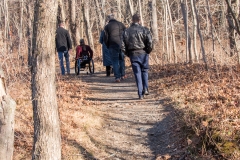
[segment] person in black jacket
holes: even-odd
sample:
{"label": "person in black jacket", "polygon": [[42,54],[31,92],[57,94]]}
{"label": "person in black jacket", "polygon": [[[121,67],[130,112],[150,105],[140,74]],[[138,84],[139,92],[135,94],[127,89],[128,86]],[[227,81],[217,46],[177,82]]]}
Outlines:
{"label": "person in black jacket", "polygon": [[104,41],[106,45],[109,50],[111,58],[112,64],[115,80],[115,82],[120,82],[120,80],[126,78],[125,73],[125,67],[124,54],[121,50],[121,40],[122,34],[123,32],[126,28],[124,24],[120,22],[115,19],[113,14],[109,14],[111,15],[108,15],[109,22],[104,28],[104,33],[105,31],[104,37]]}
{"label": "person in black jacket", "polygon": [[69,55],[71,51],[72,47],[72,44],[70,36],[68,30],[64,29],[64,23],[61,21],[57,30],[56,31],[56,38],[55,38],[57,53],[58,51],[58,57],[60,62],[61,74],[64,75],[65,75],[64,60],[63,58],[65,57],[66,65],[67,74],[70,74],[70,66]]}
{"label": "person in black jacket", "polygon": [[131,26],[127,29],[125,31],[123,34],[123,40],[121,49],[130,59],[132,65],[132,69],[134,73],[137,86],[139,99],[143,99],[144,95],[148,95],[149,94],[148,85],[148,79],[149,59],[149,55],[152,50],[152,45],[153,47],[152,40],[152,36],[149,29],[140,25],[140,17],[138,14],[134,14],[132,18],[132,22]]}

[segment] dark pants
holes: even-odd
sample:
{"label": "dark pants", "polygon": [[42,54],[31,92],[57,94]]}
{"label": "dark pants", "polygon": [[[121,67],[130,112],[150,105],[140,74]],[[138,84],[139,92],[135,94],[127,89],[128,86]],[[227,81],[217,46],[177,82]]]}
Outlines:
{"label": "dark pants", "polygon": [[109,50],[111,58],[113,70],[115,78],[115,79],[119,79],[124,76],[125,76],[125,65],[124,54],[119,47],[110,47]]}
{"label": "dark pants", "polygon": [[106,75],[109,76],[110,76],[111,72],[111,66],[106,66]]}
{"label": "dark pants", "polygon": [[149,61],[149,54],[143,53],[142,54],[138,54],[130,55],[130,60],[132,65],[132,69],[134,73],[137,87],[138,89],[138,95],[141,96],[142,96],[144,91],[147,90],[148,90],[148,79]]}

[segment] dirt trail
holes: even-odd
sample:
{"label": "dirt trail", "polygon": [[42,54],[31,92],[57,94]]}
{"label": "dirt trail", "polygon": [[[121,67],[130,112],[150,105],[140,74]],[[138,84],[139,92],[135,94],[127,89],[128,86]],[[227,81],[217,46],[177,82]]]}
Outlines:
{"label": "dirt trail", "polygon": [[114,80],[113,76],[109,77],[106,77],[104,72],[99,69],[96,69],[95,74],[89,75],[85,73],[80,73],[81,81],[86,82],[89,88],[90,93],[86,99],[94,104],[92,107],[96,108],[96,111],[103,120],[104,121],[103,128],[93,129],[88,133],[91,138],[91,141],[95,143],[100,150],[101,153],[93,154],[93,158],[89,159],[106,159],[117,160],[121,159],[132,160],[138,159],[142,160],[179,159],[183,158],[184,153],[181,150],[181,139],[178,135],[178,131],[176,131],[177,126],[174,120],[174,110],[169,103],[164,103],[169,100],[165,97],[161,97],[150,91],[150,94],[144,100],[138,100],[137,90],[132,72],[128,67],[127,72],[128,78],[120,83],[114,83],[113,80]]}

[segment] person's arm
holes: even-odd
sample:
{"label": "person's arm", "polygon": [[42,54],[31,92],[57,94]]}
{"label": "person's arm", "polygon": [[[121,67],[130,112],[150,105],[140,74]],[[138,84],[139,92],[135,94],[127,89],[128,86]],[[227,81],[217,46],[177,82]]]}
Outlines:
{"label": "person's arm", "polygon": [[66,34],[67,41],[67,45],[69,46],[67,46],[69,51],[71,51],[72,47],[72,43],[68,30],[67,32],[67,36]]}
{"label": "person's arm", "polygon": [[103,39],[104,31],[101,31],[101,32],[99,40],[100,43],[103,44]]}
{"label": "person's arm", "polygon": [[128,32],[124,31],[121,38],[122,40],[121,49],[123,53],[127,56],[129,56],[129,53],[127,51],[127,42],[128,44],[127,39],[127,33]]}
{"label": "person's arm", "polygon": [[90,46],[88,46],[88,51],[90,55],[91,60],[93,57],[93,52]]}
{"label": "person's arm", "polygon": [[153,47],[153,45],[152,36],[150,30],[147,28],[145,28],[146,34],[146,39],[144,45],[145,43],[145,50],[148,54],[152,51]]}
{"label": "person's arm", "polygon": [[82,47],[81,46],[77,46],[76,49],[76,58],[74,59],[78,59],[78,58],[82,56],[80,55],[82,50]]}
{"label": "person's arm", "polygon": [[109,47],[109,43],[108,45],[109,38],[108,29],[106,25],[104,29],[104,34],[103,38],[104,42],[107,47],[108,49]]}

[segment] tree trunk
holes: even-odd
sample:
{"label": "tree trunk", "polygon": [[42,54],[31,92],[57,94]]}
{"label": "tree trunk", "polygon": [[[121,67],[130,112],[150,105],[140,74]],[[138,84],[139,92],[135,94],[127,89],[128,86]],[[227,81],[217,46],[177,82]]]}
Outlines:
{"label": "tree trunk", "polygon": [[171,30],[171,34],[173,46],[173,53],[174,59],[174,63],[177,63],[176,50],[175,34],[175,31],[174,26],[172,20],[171,12],[170,7],[168,0],[166,0],[167,9],[168,11],[169,19],[171,27],[170,26]]}
{"label": "tree trunk", "polygon": [[128,2],[130,10],[131,16],[135,15],[134,14],[134,11],[133,4],[132,0],[128,0]]}
{"label": "tree trunk", "polygon": [[28,45],[28,66],[31,67],[32,65],[32,17],[33,19],[32,13],[33,15],[32,8],[32,4],[31,2],[33,1],[29,0],[28,3],[27,7],[26,5],[27,9],[27,14],[28,18],[27,23],[27,29]]}
{"label": "tree trunk", "polygon": [[89,7],[85,7],[88,6],[89,6],[90,2],[89,1],[85,1],[82,9],[83,11],[83,15],[85,26],[86,32],[88,43],[91,47],[94,52],[94,45],[93,41],[91,28],[90,21],[89,11]]}
{"label": "tree trunk", "polygon": [[142,5],[141,0],[138,0],[139,8],[139,12],[141,20],[141,25],[144,26],[144,23],[142,11]]}
{"label": "tree trunk", "polygon": [[191,39],[188,28],[188,13],[186,5],[183,1],[183,0],[181,2],[181,8],[183,16],[184,24],[186,35],[186,61],[188,61],[188,56],[189,58],[189,62],[192,63],[192,59],[191,44]]}
{"label": "tree trunk", "polygon": [[0,64],[0,154],[1,160],[9,160],[13,159],[14,141],[14,119],[16,104],[15,102],[7,93],[5,81],[5,78]]}
{"label": "tree trunk", "polygon": [[73,40],[73,46],[76,46],[77,45],[79,40],[77,40],[76,35],[76,25],[77,27],[76,22],[76,0],[70,0],[70,24],[71,34],[72,32],[71,36]]}
{"label": "tree trunk", "polygon": [[194,10],[193,0],[191,0],[191,6],[193,21],[193,49],[195,57],[195,61],[198,62],[199,62],[198,54],[197,49],[197,18],[195,13]]}
{"label": "tree trunk", "polygon": [[153,41],[154,45],[156,45],[159,41],[158,29],[157,18],[157,9],[156,0],[152,0],[152,7],[151,5],[152,9],[152,27]]}
{"label": "tree trunk", "polygon": [[197,27],[198,33],[200,39],[201,45],[202,54],[203,60],[205,64],[205,69],[208,70],[207,60],[206,57],[205,50],[203,42],[203,40],[199,24],[198,15],[197,9],[196,8],[196,4],[195,0],[193,0],[194,12],[196,16],[197,23]]}
{"label": "tree trunk", "polygon": [[59,119],[57,101],[56,95],[55,74],[55,34],[57,14],[57,9],[58,5],[57,0],[36,0],[35,4],[34,15],[33,38],[33,52],[32,75],[32,98],[33,108],[34,130],[34,142],[33,146],[32,159],[37,160],[48,160],[52,159],[61,160],[61,140]]}

